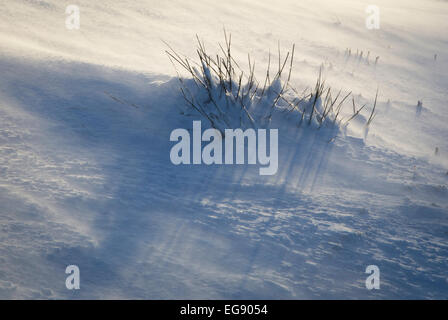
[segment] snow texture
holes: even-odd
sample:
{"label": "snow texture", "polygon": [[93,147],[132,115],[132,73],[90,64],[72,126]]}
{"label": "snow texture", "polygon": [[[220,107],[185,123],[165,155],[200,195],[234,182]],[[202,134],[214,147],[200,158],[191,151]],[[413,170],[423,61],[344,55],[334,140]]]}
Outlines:
{"label": "snow texture", "polygon": [[[2,0],[0,7],[0,299],[133,299],[312,299],[321,298],[372,299],[448,299],[448,129],[447,94],[448,82],[447,1],[375,1],[381,11],[381,29],[369,31],[365,26],[367,1],[294,0],[270,1],[145,1],[141,0],[75,1],[82,13],[80,30],[68,30],[65,26],[66,1],[34,0]],[[365,114],[338,131],[298,126],[291,117],[269,125],[279,129],[279,167],[275,176],[260,176],[256,167],[245,165],[218,166],[194,165],[174,166],[170,161],[170,132],[177,128],[191,129],[193,119],[207,121],[197,113],[179,114],[187,109],[175,71],[167,56],[165,41],[181,53],[195,57],[195,34],[203,38],[209,53],[219,53],[217,42],[223,40],[223,25],[231,35],[235,59],[247,65],[247,52],[256,61],[257,77],[262,79],[270,50],[275,62],[278,40],[285,51],[296,45],[291,83],[298,88],[313,87],[321,68],[327,84],[336,90],[352,91],[358,106],[367,103]],[[67,290],[65,268],[74,263],[81,271],[81,290]],[[381,290],[366,290],[366,266],[377,265],[381,271]],[[378,87],[377,115],[367,133],[364,127]],[[351,116],[350,103],[343,116]]]}

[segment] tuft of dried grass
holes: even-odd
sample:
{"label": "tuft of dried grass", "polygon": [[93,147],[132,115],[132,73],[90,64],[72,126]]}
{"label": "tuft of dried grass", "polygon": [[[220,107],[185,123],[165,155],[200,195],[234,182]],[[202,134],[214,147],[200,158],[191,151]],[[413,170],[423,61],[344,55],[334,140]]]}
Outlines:
{"label": "tuft of dried grass", "polygon": [[[314,89],[309,92],[307,88],[300,93],[290,83],[293,66],[295,50],[295,44],[285,57],[281,58],[280,44],[278,44],[278,66],[273,78],[271,67],[271,53],[269,52],[268,63],[263,81],[259,82],[255,75],[255,62],[248,53],[248,71],[242,69],[231,54],[232,36],[224,30],[224,46],[219,44],[220,52],[215,55],[208,54],[203,41],[196,35],[197,45],[196,51],[198,59],[193,60],[176,52],[168,43],[166,52],[176,71],[181,85],[180,90],[187,104],[209,121],[211,126],[221,131],[225,128],[229,128],[233,126],[246,127],[254,127],[262,126],[263,122],[270,121],[275,111],[291,114],[294,110],[298,117],[298,126],[305,122],[309,125],[315,124],[319,129],[325,124],[340,125],[342,121],[339,116],[344,104],[352,94],[341,95],[342,89],[334,95],[331,87],[326,85],[320,68]],[[346,124],[358,116],[366,105],[357,108],[352,96],[353,114],[343,123]],[[375,110],[378,95],[377,91],[375,102],[366,126],[370,125],[376,115]],[[188,74],[193,84],[187,83],[187,79],[181,76],[179,68]],[[263,114],[265,116],[256,118],[252,113]]]}

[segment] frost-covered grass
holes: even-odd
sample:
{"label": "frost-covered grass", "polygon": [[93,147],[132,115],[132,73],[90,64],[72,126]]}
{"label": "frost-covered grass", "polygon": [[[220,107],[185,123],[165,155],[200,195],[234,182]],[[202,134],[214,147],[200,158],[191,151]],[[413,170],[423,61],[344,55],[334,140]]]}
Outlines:
{"label": "frost-covered grass", "polygon": [[[352,92],[342,93],[342,89],[335,93],[330,86],[326,85],[321,68],[313,89],[298,90],[291,83],[294,61],[295,45],[282,56],[279,43],[277,56],[278,64],[271,60],[270,52],[264,78],[260,82],[256,77],[255,67],[257,63],[247,54],[248,70],[243,69],[232,55],[232,36],[224,31],[225,46],[219,44],[220,51],[215,55],[207,52],[204,42],[196,35],[197,45],[196,49],[198,60],[194,60],[180,54],[167,44],[169,48],[166,52],[176,70],[180,84],[180,90],[188,106],[208,120],[211,126],[223,132],[225,128],[265,127],[269,125],[275,112],[280,113],[292,119],[298,127],[306,125],[318,128],[330,126],[347,126],[349,122],[359,116],[367,104],[357,108]],[[353,114],[345,118],[341,118],[340,114],[346,102],[351,100]],[[366,129],[375,117],[376,96],[369,118],[365,125]],[[186,79],[180,74],[186,71],[190,78]]]}

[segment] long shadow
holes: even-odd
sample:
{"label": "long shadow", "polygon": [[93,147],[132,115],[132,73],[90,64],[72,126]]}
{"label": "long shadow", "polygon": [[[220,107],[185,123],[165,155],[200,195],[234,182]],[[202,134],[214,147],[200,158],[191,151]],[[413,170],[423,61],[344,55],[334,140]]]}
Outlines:
{"label": "long shadow", "polygon": [[[169,160],[170,143],[168,134],[177,127],[190,127],[193,121],[201,118],[180,116],[177,107],[184,103],[177,87],[177,80],[161,75],[146,75],[93,65],[69,62],[28,62],[10,58],[0,60],[0,67],[5,73],[0,82],[1,89],[27,112],[44,119],[53,125],[51,133],[88,150],[96,159],[105,178],[103,187],[96,200],[80,198],[59,200],[62,207],[76,203],[75,215],[77,219],[86,220],[99,239],[96,245],[88,244],[84,247],[63,247],[48,254],[47,259],[62,270],[69,264],[78,264],[83,274],[83,290],[77,294],[59,290],[60,294],[71,298],[131,296],[147,298],[194,297],[207,297],[207,291],[188,287],[188,282],[201,283],[201,278],[214,282],[201,274],[205,270],[194,260],[198,260],[214,269],[221,263],[223,271],[217,277],[223,281],[231,269],[243,278],[238,285],[228,287],[216,280],[215,297],[236,296],[247,291],[246,285],[263,248],[273,244],[250,241],[249,237],[232,234],[232,225],[220,224],[213,228],[203,225],[208,213],[201,202],[205,197],[220,195],[229,199],[239,200],[246,189],[244,181],[261,186],[267,183],[274,186],[255,190],[274,193],[272,208],[280,207],[283,195],[298,187],[315,186],[318,179],[323,174],[333,146],[322,140],[319,134],[302,133],[297,139],[298,147],[290,149],[280,142],[279,171],[275,177],[258,177],[258,169],[249,166],[233,167],[175,166]],[[274,211],[270,217],[262,226],[269,231],[277,215]],[[145,285],[133,279],[133,274],[144,275]],[[82,211],[93,213],[94,217],[86,217]],[[208,243],[200,242],[203,235]]]}

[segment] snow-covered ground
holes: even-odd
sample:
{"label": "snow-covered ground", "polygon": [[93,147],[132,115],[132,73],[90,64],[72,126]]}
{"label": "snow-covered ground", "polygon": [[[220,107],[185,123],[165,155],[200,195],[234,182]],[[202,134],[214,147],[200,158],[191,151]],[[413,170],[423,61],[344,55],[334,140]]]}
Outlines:
{"label": "snow-covered ground", "polygon": [[[248,1],[169,1],[119,0],[97,1],[3,0],[0,9],[0,298],[143,298],[147,299],[230,298],[312,299],[317,298],[448,298],[448,37],[448,2],[439,0],[393,1],[316,0]],[[223,27],[231,34],[235,58],[244,65],[250,52],[262,77],[270,51],[275,57],[279,40],[283,51],[296,44],[295,61],[291,82],[298,88],[313,87],[321,67],[327,84],[335,90],[352,91],[359,104],[370,110],[378,87],[377,116],[364,137],[363,119],[355,121],[329,144],[325,130],[291,126],[279,127],[279,164],[276,176],[259,176],[257,168],[247,165],[220,166],[188,165],[174,166],[170,160],[170,132],[176,128],[192,128],[192,120],[204,120],[198,115],[187,117],[178,113],[185,107],[174,68],[165,54],[167,41],[176,51],[195,56],[195,35],[201,36],[210,52],[218,51],[217,41],[223,42]],[[81,270],[81,290],[67,290],[65,267],[76,264]],[[366,290],[366,266],[377,265],[382,273],[380,290]],[[80,6],[80,30],[67,30],[65,9],[70,4]],[[366,7],[372,4],[380,9],[380,30],[370,30],[365,27]],[[356,56],[356,51],[365,53],[363,60]]]}

